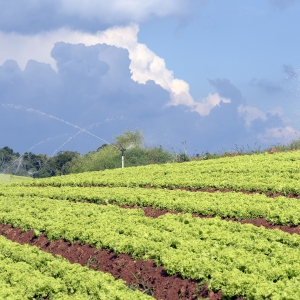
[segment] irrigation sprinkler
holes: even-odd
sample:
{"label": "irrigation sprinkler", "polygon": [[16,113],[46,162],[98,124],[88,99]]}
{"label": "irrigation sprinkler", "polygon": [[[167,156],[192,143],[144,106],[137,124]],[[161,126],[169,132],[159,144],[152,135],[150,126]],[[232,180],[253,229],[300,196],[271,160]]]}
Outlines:
{"label": "irrigation sprinkler", "polygon": [[124,152],[127,150],[121,146],[121,148],[119,149],[122,153],[122,168],[124,168]]}
{"label": "irrigation sprinkler", "polygon": [[119,149],[121,151],[122,155],[122,168],[124,168],[124,152],[127,150],[118,142],[117,142],[119,145],[120,146]]}

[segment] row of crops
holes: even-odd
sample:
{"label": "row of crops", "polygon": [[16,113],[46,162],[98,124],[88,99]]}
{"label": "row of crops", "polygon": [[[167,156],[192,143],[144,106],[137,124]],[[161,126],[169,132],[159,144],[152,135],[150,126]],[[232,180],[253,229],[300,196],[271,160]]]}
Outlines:
{"label": "row of crops", "polygon": [[[221,290],[224,298],[241,296],[247,299],[300,299],[300,236],[240,223],[221,219],[227,217],[239,219],[265,218],[275,224],[300,225],[300,202],[296,199],[283,197],[269,198],[263,194],[245,194],[233,191],[226,193],[217,192],[213,193],[170,190],[161,187],[201,187],[231,188],[237,190],[259,190],[299,194],[300,186],[298,182],[300,161],[300,152],[291,152],[229,158],[208,161],[140,167],[79,174],[0,185],[0,223],[22,228],[23,232],[33,228],[36,236],[44,234],[51,240],[65,239],[66,241],[87,243],[99,249],[109,249],[117,254],[126,253],[136,259],[140,258],[144,260],[155,259],[157,265],[162,265],[169,275],[178,274],[186,278],[209,283],[209,289],[216,291]],[[0,266],[7,266],[7,276],[0,276],[0,287],[8,296],[0,296],[4,299],[31,299],[38,296],[56,299],[65,299],[71,297],[79,299],[151,299],[138,291],[133,292],[120,281],[116,281],[112,276],[91,270],[47,254],[34,247],[15,244],[0,236]],[[142,206],[188,212],[184,214],[165,214],[157,218],[146,217],[142,209],[124,209],[120,205]],[[214,218],[193,218],[192,213],[217,216]],[[150,185],[158,188],[150,189],[143,188]]]}
{"label": "row of crops", "polygon": [[240,220],[246,219],[263,218],[272,223],[278,225],[300,225],[300,200],[293,198],[288,198],[281,196],[274,198],[270,198],[263,194],[245,194],[238,192],[229,192],[225,193],[217,192],[213,193],[203,192],[193,192],[177,190],[136,188],[118,187],[89,188],[73,187],[66,186],[59,188],[49,186],[44,188],[36,187],[32,187],[28,188],[5,185],[3,185],[0,192],[0,196],[11,197],[30,197],[47,198],[59,200],[68,200],[78,202],[88,202],[98,204],[109,204],[126,205],[146,207],[150,206],[159,210],[167,209],[182,212],[196,213],[203,216],[211,215],[226,218],[234,218]]}
{"label": "row of crops", "polygon": [[213,188],[229,188],[234,190],[267,191],[300,194],[300,187],[299,183],[300,175],[299,171],[300,167],[300,151],[295,152],[282,153],[239,156],[198,162],[194,161],[182,164],[151,165],[147,166],[112,170],[106,170],[102,172],[93,172],[43,179],[33,181],[24,182],[24,185],[79,186],[112,186],[135,187],[149,186],[158,187],[164,187]]}
{"label": "row of crops", "polygon": [[116,280],[109,274],[94,271],[76,264],[71,264],[66,260],[59,257],[54,257],[50,254],[44,252],[35,247],[13,243],[0,235],[0,299],[18,300],[31,299],[76,299],[80,300],[85,299],[89,300],[92,299],[141,299],[145,300],[151,298],[139,292],[135,292],[127,288],[122,280]]}
{"label": "row of crops", "polygon": [[156,219],[145,217],[142,210],[126,210],[114,205],[98,206],[82,203],[74,203],[64,200],[58,201],[44,198],[10,197],[11,198],[0,197],[0,204],[2,208],[0,215],[1,223],[8,223],[26,230],[34,227],[36,236],[44,232],[51,240],[64,239],[71,242],[80,240],[84,243],[88,243],[99,248],[110,249],[117,253],[127,253],[136,258],[148,259],[154,258],[158,265],[163,265],[169,274],[180,274],[185,278],[210,281],[210,287],[215,290],[221,289],[226,296],[245,295],[258,299],[263,296],[268,296],[273,294],[280,295],[280,299],[287,293],[296,293],[300,298],[300,237],[287,234],[283,232],[223,221],[217,218],[209,219],[194,218],[189,214],[170,215],[166,214]]}

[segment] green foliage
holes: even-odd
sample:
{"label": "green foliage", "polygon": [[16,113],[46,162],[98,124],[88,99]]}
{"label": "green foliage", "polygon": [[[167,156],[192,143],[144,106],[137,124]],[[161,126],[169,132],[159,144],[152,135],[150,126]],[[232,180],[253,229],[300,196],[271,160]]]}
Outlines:
{"label": "green foliage", "polygon": [[5,148],[0,149],[0,172],[4,172],[7,174],[19,175],[24,176],[30,176],[36,178],[40,178],[53,176],[58,175],[67,174],[68,167],[71,161],[75,158],[79,156],[79,152],[67,151],[63,151],[59,152],[56,156],[50,157],[44,154],[35,154],[31,152],[25,152],[22,156],[18,153],[14,153],[14,151],[7,147],[3,147]]}
{"label": "green foliage", "polygon": [[[280,197],[274,199],[258,194],[247,195],[235,192],[223,193],[193,193],[188,191],[160,189],[160,187],[209,188],[229,188],[235,190],[268,191],[300,194],[300,151],[293,152],[225,157],[218,159],[206,152],[207,159],[180,163],[140,166],[135,166],[152,162],[159,163],[173,157],[161,148],[147,149],[137,145],[126,150],[125,169],[107,170],[99,172],[82,173],[1,185],[0,194],[0,223],[9,223],[24,230],[34,229],[36,236],[45,233],[51,240],[64,239],[71,242],[80,241],[101,248],[109,249],[117,253],[128,253],[135,258],[154,259],[158,265],[163,265],[168,274],[180,274],[183,278],[194,279],[201,283],[208,282],[208,287],[215,291],[221,290],[225,300],[240,296],[246,299],[300,299],[300,237],[277,230],[268,230],[262,227],[221,220],[220,217],[233,217],[238,219],[263,217],[276,224],[300,224],[300,207],[299,200]],[[121,152],[110,145],[103,145],[95,152],[91,152],[84,156],[61,155],[61,159],[53,160],[53,168],[65,169],[65,173],[73,171],[82,172],[88,168],[95,170],[113,168],[121,165]],[[0,238],[0,299],[2,290],[6,292],[19,285],[26,286],[26,281],[43,285],[45,278],[36,272],[40,261],[28,260],[31,256],[23,248],[19,251],[19,255],[27,265],[14,266],[5,256],[2,263]],[[115,205],[150,206],[160,209],[168,209],[186,212],[178,215],[166,214],[156,218],[146,217],[141,209],[123,209]],[[71,282],[68,283],[73,292],[78,286],[85,287],[86,282],[93,282],[94,278],[81,273],[82,267],[72,273]],[[1,270],[11,270],[22,277],[13,288],[11,283],[3,282],[7,272],[2,275]],[[62,264],[58,272],[56,266],[61,264],[51,263],[57,275],[66,272],[68,266]],[[195,218],[190,214],[196,212],[203,215],[216,215],[219,217],[203,219]],[[55,289],[64,288],[64,276],[59,276],[61,285],[55,285]],[[109,286],[110,291],[118,292],[120,287],[115,288],[114,281]],[[83,186],[104,186],[108,186],[103,188],[83,189]],[[52,291],[54,284],[47,280],[47,289]],[[49,273],[53,270],[46,265],[42,270]],[[17,257],[5,250],[9,259]],[[159,189],[148,189],[139,187],[153,186]],[[19,289],[12,291],[17,295],[22,295]],[[135,294],[131,298],[137,300],[140,294]],[[92,205],[84,201],[105,205]],[[38,285],[28,284],[32,288]],[[78,169],[72,169],[76,165]],[[28,269],[30,274],[26,276]]]}
{"label": "green foliage", "polygon": [[165,209],[195,213],[206,216],[211,215],[219,216],[225,218],[235,218],[239,220],[245,219],[264,218],[275,224],[282,225],[291,225],[296,226],[300,225],[300,203],[298,199],[290,199],[283,197],[270,198],[263,194],[247,194],[232,192],[223,193],[219,192],[211,193],[205,192],[199,193],[177,190],[136,188],[116,187],[102,187],[100,191],[98,188],[90,189],[85,189],[78,187],[62,187],[58,189],[54,187],[34,187],[26,188],[16,184],[13,186],[4,184],[1,188],[0,195],[8,197],[11,196],[23,196],[44,198],[48,198],[60,200],[70,200],[78,202],[84,201],[88,201],[99,204],[113,204],[122,205],[141,206],[145,207],[150,206],[157,209]]}
{"label": "green foliage", "polygon": [[20,155],[17,151],[16,153],[10,148],[6,146],[4,148],[0,148],[0,172],[2,172],[6,170],[13,162],[15,160],[19,158],[20,156]]}
{"label": "green foliage", "polygon": [[121,134],[117,136],[114,138],[117,144],[122,147],[125,148],[137,147],[141,147],[143,143],[144,139],[143,135],[141,130],[137,130],[134,132],[133,132],[130,130],[126,130]]}
{"label": "green foliage", "polygon": [[51,254],[43,252],[36,247],[14,243],[0,235],[0,299],[7,299],[15,300],[28,299],[43,299],[47,298],[52,299],[83,299],[129,299],[154,299],[145,295],[138,291],[134,292],[127,288],[122,280],[116,280],[109,274],[98,271],[94,271],[76,264],[71,264],[66,260],[59,257],[53,257]]}
{"label": "green foliage", "polygon": [[142,166],[138,168],[129,168],[113,170],[106,170],[102,172],[97,172],[85,174],[68,175],[60,177],[36,181],[35,184],[61,186],[74,185],[74,182],[78,182],[87,186],[94,185],[123,186],[133,187],[138,186],[172,187],[191,188],[219,188],[254,191],[259,190],[266,192],[282,192],[286,194],[291,193],[300,195],[300,151],[269,154],[267,153],[256,155],[228,157],[218,159],[201,161],[193,161],[181,163]]}
{"label": "green foliage", "polygon": [[125,154],[125,167],[146,165],[151,164],[160,164],[173,161],[180,163],[194,160],[198,161],[215,159],[230,156],[237,156],[257,154],[261,154],[267,151],[271,153],[276,152],[281,152],[292,151],[300,149],[300,138],[294,140],[286,145],[281,145],[273,146],[273,148],[262,150],[260,146],[252,149],[247,144],[247,148],[235,146],[232,151],[226,150],[218,154],[212,154],[207,151],[201,154],[195,154],[193,158],[187,154],[186,145],[186,141],[182,143],[184,151],[175,152],[171,153],[163,150],[161,146],[152,148],[143,147],[144,138],[141,130],[132,131],[126,130],[114,138],[116,144],[104,144],[95,151],[91,151],[85,155],[81,155],[77,152],[71,151],[62,151],[53,157],[50,157],[44,154],[35,154],[31,152],[26,152],[22,155],[7,146],[0,148],[0,172],[4,172],[10,174],[25,176],[30,176],[36,178],[42,178],[81,172],[119,168],[121,165],[120,152],[116,151],[122,147],[126,149]]}
{"label": "green foliage", "polygon": [[186,155],[188,154],[182,153],[178,153],[180,154],[176,155],[176,157],[175,161],[178,162],[185,162],[190,161],[190,158]]}
{"label": "green foliage", "polygon": [[[179,274],[184,278],[208,281],[210,288],[216,291],[221,289],[224,296],[231,297],[240,296],[252,299],[285,299],[284,295],[293,295],[295,300],[300,297],[300,237],[275,230],[269,230],[251,225],[224,221],[217,218],[205,219],[193,218],[191,214],[167,214],[155,219],[144,216],[143,210],[137,209],[123,209],[113,205],[91,205],[87,203],[75,203],[63,200],[59,201],[37,197],[0,196],[0,221],[27,230],[34,227],[36,234],[45,233],[51,240],[64,239],[71,242],[80,241],[101,248],[111,249],[117,253],[127,253],[136,258],[148,259],[152,258],[167,271],[169,275]],[[77,279],[77,285],[84,279],[91,278],[74,272]],[[65,271],[63,265],[60,270]]]}
{"label": "green foliage", "polygon": [[41,154],[37,155],[31,152],[27,152],[22,155],[13,152],[13,150],[7,147],[0,149],[0,172],[4,171],[9,174],[28,176],[35,178],[42,178],[81,172],[120,168],[121,166],[121,151],[118,150],[121,146],[127,149],[125,153],[125,163],[126,167],[153,164],[159,164],[171,161],[173,158],[172,154],[162,149],[162,147],[146,148],[142,146],[144,138],[140,130],[133,131],[127,130],[115,137],[116,144],[104,144],[98,148],[96,152],[92,151],[85,155],[81,155],[77,152],[71,151],[62,151],[52,157]]}
{"label": "green foliage", "polygon": [[162,147],[155,147],[150,149],[144,148],[134,148],[128,149],[125,153],[125,162],[127,167],[154,164],[160,164],[168,162],[172,160],[173,156],[168,152],[163,150]]}
{"label": "green foliage", "polygon": [[278,151],[284,151],[299,150],[300,148],[300,137],[297,139],[293,140],[289,143],[286,145],[277,145],[272,148],[274,148]]}
{"label": "green foliage", "polygon": [[[98,171],[102,170],[109,169],[121,168],[121,152],[111,145],[106,145],[99,148],[97,152],[91,152],[86,155],[79,157],[75,158],[71,163],[67,165],[67,173],[78,173],[90,171]],[[152,164],[160,164],[165,163],[172,160],[173,156],[168,152],[163,150],[162,147],[146,148],[137,147],[133,147],[125,151],[125,167],[138,166]]]}
{"label": "green foliage", "polygon": [[85,155],[75,158],[71,163],[67,164],[66,168],[68,173],[79,173],[89,171],[96,171],[108,169],[112,169],[120,167],[121,154],[117,149],[110,145],[99,147],[97,152],[91,152]]}
{"label": "green foliage", "polygon": [[34,178],[40,178],[54,176],[60,175],[64,175],[69,173],[69,169],[72,161],[80,156],[81,155],[77,152],[71,151],[60,151],[56,156],[52,157],[46,157],[40,169],[35,173],[33,175]]}
{"label": "green foliage", "polygon": [[6,183],[18,181],[29,180],[31,179],[31,177],[23,176],[18,176],[10,174],[0,174],[0,183]]}
{"label": "green foliage", "polygon": [[[300,205],[298,200],[279,197],[273,199],[259,194],[247,195],[235,192],[225,193],[193,193],[188,191],[138,188],[143,186],[170,187],[210,187],[257,190],[300,194],[300,151],[295,152],[226,157],[215,160],[207,160],[159,165],[154,165],[76,174],[2,185],[0,192],[0,223],[9,223],[24,230],[34,229],[37,236],[43,233],[54,240],[62,238],[71,242],[80,241],[101,248],[109,249],[117,253],[127,253],[135,258],[154,259],[158,265],[162,265],[169,275],[179,274],[184,278],[192,279],[202,282],[208,282],[209,288],[215,291],[222,290],[222,295],[226,298],[241,296],[247,299],[288,299],[287,294],[297,300],[300,296],[300,237],[277,230],[268,230],[262,227],[221,220],[220,217],[233,217],[238,219],[263,217],[276,224],[300,224]],[[145,216],[141,209],[124,209],[112,204],[150,206],[160,209],[169,209],[187,212],[179,215],[165,214],[155,219]],[[88,153],[91,160],[97,155],[111,155],[111,146],[104,146],[95,153]],[[145,149],[136,147],[128,150],[128,160],[132,150],[132,157],[147,157],[138,152]],[[207,219],[192,218],[193,211],[203,215],[216,215],[219,217]],[[83,189],[81,186],[111,186],[103,188]],[[88,201],[105,205],[92,205],[83,201]],[[115,148],[116,153],[120,159],[120,152]],[[42,185],[46,188],[35,187]]]}

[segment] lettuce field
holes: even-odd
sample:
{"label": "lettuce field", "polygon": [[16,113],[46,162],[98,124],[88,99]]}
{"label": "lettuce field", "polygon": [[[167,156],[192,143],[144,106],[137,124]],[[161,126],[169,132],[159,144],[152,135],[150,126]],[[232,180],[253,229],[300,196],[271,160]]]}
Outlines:
{"label": "lettuce field", "polygon": [[127,168],[77,174],[48,178],[0,184],[0,299],[190,299],[300,299],[300,151],[281,153],[237,156],[211,160]]}

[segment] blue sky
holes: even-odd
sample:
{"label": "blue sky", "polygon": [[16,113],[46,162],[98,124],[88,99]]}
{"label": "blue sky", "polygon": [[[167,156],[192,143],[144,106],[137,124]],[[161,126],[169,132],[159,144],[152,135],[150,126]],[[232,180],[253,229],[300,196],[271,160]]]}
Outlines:
{"label": "blue sky", "polygon": [[98,148],[104,140],[112,142],[114,137],[127,129],[142,129],[147,146],[162,146],[169,150],[182,151],[184,144],[189,154],[230,150],[239,147],[267,147],[280,143],[286,143],[299,137],[300,129],[300,18],[300,1],[294,0],[218,0],[149,0],[145,1],[125,0],[104,1],[100,0],[79,1],[75,0],[0,0],[0,147],[8,146],[21,153],[28,150],[51,155],[60,150],[74,150],[84,153]]}

